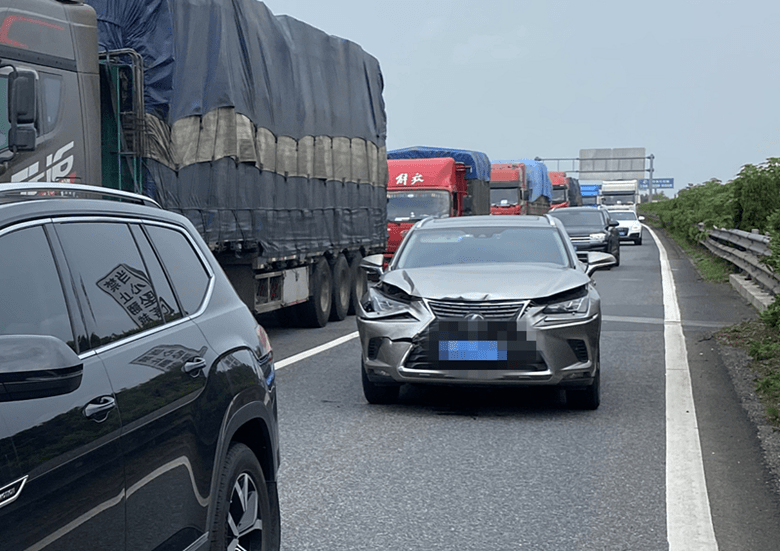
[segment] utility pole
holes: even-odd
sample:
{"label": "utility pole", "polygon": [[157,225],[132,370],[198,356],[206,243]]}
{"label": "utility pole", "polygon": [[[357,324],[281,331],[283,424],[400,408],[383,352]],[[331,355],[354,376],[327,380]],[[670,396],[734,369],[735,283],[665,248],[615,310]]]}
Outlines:
{"label": "utility pole", "polygon": [[653,186],[653,176],[654,166],[653,168],[654,155],[650,154],[648,158],[650,162],[649,165],[649,196],[650,202],[652,202],[654,193]]}

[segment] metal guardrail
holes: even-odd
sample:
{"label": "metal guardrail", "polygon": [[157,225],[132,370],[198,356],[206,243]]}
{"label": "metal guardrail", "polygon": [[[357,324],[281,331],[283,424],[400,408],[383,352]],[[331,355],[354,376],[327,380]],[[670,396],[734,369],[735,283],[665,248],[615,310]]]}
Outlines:
{"label": "metal guardrail", "polygon": [[762,262],[762,258],[770,255],[769,243],[770,237],[765,235],[737,230],[730,230],[716,228],[705,230],[703,224],[699,224],[699,229],[706,232],[707,236],[701,243],[716,255],[727,260],[742,270],[768,291],[774,294],[780,293],[780,276],[769,266]]}

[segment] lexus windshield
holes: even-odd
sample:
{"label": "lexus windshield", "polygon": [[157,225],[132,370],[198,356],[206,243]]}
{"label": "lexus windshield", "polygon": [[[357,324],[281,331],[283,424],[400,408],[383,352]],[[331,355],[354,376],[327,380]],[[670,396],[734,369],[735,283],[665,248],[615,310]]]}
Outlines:
{"label": "lexus windshield", "polygon": [[398,269],[406,269],[459,264],[516,263],[541,263],[559,266],[570,266],[569,257],[560,234],[553,226],[541,228],[532,227],[514,228],[489,227],[485,228],[443,228],[414,231],[399,254],[394,267]]}

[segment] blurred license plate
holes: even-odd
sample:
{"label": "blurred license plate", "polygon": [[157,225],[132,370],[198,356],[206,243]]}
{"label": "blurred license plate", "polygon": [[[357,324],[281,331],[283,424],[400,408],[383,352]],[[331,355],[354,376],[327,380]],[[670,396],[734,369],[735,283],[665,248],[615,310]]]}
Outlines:
{"label": "blurred license plate", "polygon": [[439,342],[439,361],[474,361],[478,362],[491,361],[507,361],[507,350],[505,345],[500,350],[498,341],[485,341],[471,340],[467,341],[455,340],[444,340]]}

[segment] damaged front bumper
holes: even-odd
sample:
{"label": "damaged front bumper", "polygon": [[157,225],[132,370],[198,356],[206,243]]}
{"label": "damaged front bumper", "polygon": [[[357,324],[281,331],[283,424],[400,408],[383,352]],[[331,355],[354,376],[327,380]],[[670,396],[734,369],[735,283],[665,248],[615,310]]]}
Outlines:
{"label": "damaged front bumper", "polygon": [[486,319],[478,313],[459,318],[436,316],[431,307],[432,301],[421,299],[409,301],[378,313],[359,308],[357,322],[361,343],[363,368],[371,381],[377,383],[418,383],[464,385],[494,385],[509,386],[562,385],[568,388],[585,387],[592,382],[598,368],[600,329],[601,325],[600,304],[597,294],[590,293],[585,311],[551,314],[544,307],[527,300],[513,319]]}

